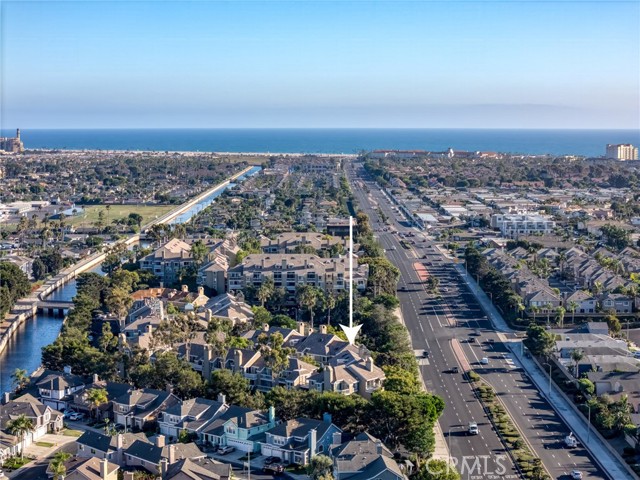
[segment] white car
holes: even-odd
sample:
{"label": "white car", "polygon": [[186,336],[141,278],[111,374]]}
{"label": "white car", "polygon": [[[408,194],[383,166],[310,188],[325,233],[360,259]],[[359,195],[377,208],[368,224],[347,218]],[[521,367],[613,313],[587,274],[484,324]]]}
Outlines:
{"label": "white car", "polygon": [[582,472],[578,470],[572,470],[571,474],[571,478],[575,480],[582,480],[583,476]]}
{"label": "white car", "polygon": [[490,364],[489,363],[489,361],[487,357],[483,357],[481,360],[481,364],[486,365]]}
{"label": "white car", "polygon": [[468,428],[468,433],[471,435],[478,435],[479,433],[479,431],[478,426],[476,422],[470,422]]}

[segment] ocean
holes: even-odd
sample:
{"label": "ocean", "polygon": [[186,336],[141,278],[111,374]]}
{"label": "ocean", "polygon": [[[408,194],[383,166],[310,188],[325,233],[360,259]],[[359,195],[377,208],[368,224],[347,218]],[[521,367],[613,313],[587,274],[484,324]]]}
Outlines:
{"label": "ocean", "polygon": [[[244,152],[299,153],[340,153],[353,154],[363,150],[385,149],[443,151],[450,147],[456,150],[506,152],[511,153],[598,156],[604,155],[606,143],[625,143],[640,144],[640,130],[527,130],[505,129],[65,129],[33,129],[23,128],[20,133],[26,149],[68,149]],[[15,130],[2,129],[2,136],[15,136]]]}

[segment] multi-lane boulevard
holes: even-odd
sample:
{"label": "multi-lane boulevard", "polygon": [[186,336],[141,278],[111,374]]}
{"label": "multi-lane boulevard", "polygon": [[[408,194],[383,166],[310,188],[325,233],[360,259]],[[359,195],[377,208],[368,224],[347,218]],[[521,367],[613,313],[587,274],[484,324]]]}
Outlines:
{"label": "multi-lane boulevard", "polygon": [[[579,470],[585,479],[608,478],[582,447],[567,450],[562,442],[569,430],[553,409],[511,357],[503,342],[508,338],[495,332],[477,300],[460,277],[451,260],[442,254],[433,241],[408,226],[383,192],[374,186],[367,187],[361,167],[356,163],[348,175],[359,208],[367,214],[386,255],[400,269],[399,295],[404,322],[409,331],[426,388],[442,397],[447,405],[440,422],[451,457],[457,459],[460,471],[464,462],[467,466],[462,478],[516,478],[520,476],[472,389],[462,372],[470,366],[493,387],[523,436],[552,478],[570,478],[572,470]],[[440,298],[428,292],[416,266],[420,266],[439,280]],[[468,435],[468,424],[477,421],[479,435]],[[469,470],[477,457],[488,465]],[[386,217],[388,228],[379,216],[379,211]],[[406,248],[399,242],[404,238],[411,247]]]}

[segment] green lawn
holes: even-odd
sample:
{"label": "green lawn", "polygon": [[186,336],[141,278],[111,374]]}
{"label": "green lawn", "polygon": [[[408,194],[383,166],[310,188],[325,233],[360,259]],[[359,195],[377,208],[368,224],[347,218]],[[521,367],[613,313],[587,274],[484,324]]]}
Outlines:
{"label": "green lawn", "polygon": [[143,225],[163,215],[176,208],[176,205],[155,205],[151,206],[141,205],[110,205],[108,212],[105,205],[93,205],[84,207],[85,213],[65,219],[70,225],[87,227],[94,226],[98,219],[99,211],[103,211],[105,224],[109,225],[112,224],[113,220],[125,218],[131,213],[136,213],[142,215],[143,219]]}
{"label": "green lawn", "polygon": [[79,430],[67,429],[66,429],[62,431],[62,435],[67,436],[76,437],[80,437],[84,432]]}
{"label": "green lawn", "polygon": [[35,442],[35,445],[41,447],[48,447],[50,448],[56,445],[54,443],[46,442],[38,441],[40,442]]}

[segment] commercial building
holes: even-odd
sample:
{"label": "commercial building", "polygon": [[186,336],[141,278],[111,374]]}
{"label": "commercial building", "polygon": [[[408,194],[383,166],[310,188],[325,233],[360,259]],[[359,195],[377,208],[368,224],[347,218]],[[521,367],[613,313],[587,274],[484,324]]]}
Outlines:
{"label": "commercial building", "polygon": [[624,161],[627,160],[638,160],[638,148],[630,144],[607,144],[606,149],[606,158]]}
{"label": "commercial building", "polygon": [[21,140],[20,135],[20,129],[17,129],[16,133],[16,137],[0,137],[0,152],[17,153],[22,153],[24,150],[24,146]]}

